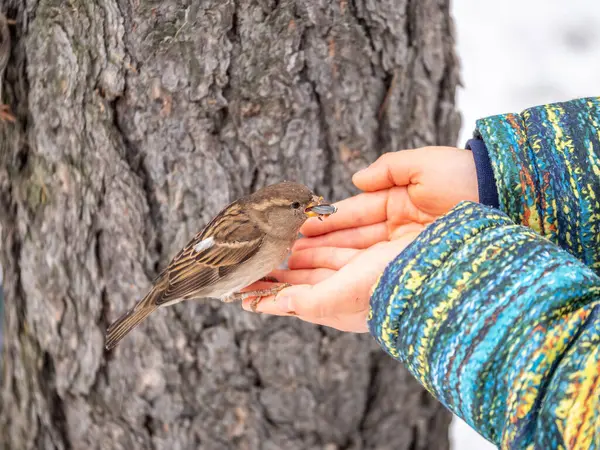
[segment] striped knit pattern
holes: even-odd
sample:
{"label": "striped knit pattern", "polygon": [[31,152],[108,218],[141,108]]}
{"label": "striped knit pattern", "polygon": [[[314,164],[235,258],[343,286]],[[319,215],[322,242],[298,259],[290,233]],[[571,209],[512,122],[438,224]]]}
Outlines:
{"label": "striped knit pattern", "polygon": [[389,354],[406,364],[411,373],[438,399],[488,439],[503,448],[518,449],[600,449],[600,278],[580,261],[528,228],[514,224],[504,213],[476,204],[463,202],[448,214],[428,227],[382,274],[372,297],[369,325],[372,334]]}
{"label": "striped knit pattern", "polygon": [[531,108],[520,114],[507,114],[482,119],[477,122],[477,127],[487,146],[497,184],[501,209],[515,221],[533,229],[579,258],[598,273],[600,267],[600,98],[586,98],[563,103],[558,103]]}

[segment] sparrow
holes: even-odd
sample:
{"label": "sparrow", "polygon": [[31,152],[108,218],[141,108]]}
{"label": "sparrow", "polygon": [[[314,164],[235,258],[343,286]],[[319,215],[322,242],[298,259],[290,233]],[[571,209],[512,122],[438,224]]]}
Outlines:
{"label": "sparrow", "polygon": [[253,297],[252,310],[256,312],[256,307],[262,296],[274,295],[290,284],[281,284],[273,288],[240,293],[241,289],[264,278],[284,261],[299,233],[299,229],[309,217],[321,218],[337,212],[335,206],[326,203],[304,185],[292,182],[283,182],[265,187],[228,205],[174,257],[167,267],[157,276],[148,294],[130,310],[117,319],[107,330],[105,344],[107,350],[114,348],[121,339],[157,309],[186,300],[202,298],[217,298],[224,302],[231,302]]}
{"label": "sparrow", "polygon": [[17,119],[9,112],[9,106],[2,103],[2,89],[4,77],[4,73],[10,57],[11,45],[10,32],[8,26],[11,22],[0,11],[0,121],[9,121],[13,122]]}

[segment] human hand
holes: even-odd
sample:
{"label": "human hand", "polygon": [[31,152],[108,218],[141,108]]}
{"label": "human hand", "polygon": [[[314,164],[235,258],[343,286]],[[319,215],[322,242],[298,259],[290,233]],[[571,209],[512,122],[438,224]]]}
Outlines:
{"label": "human hand", "polygon": [[[278,315],[294,315],[304,320],[336,328],[344,331],[367,332],[367,317],[372,286],[388,263],[402,251],[418,234],[431,218],[426,215],[410,217],[406,215],[407,191],[404,187],[361,194],[337,203],[338,212],[322,222],[310,219],[301,230],[307,237],[296,242],[288,261],[289,270],[279,270],[271,273],[278,281],[296,285],[282,290],[276,297],[264,297],[257,305],[256,311]],[[264,281],[248,286],[247,291],[271,287]],[[253,298],[243,301],[243,308],[249,310]]]}
{"label": "human hand", "polygon": [[[354,175],[353,180],[357,187],[366,192],[337,203],[338,212],[322,222],[310,219],[300,231],[307,237],[296,242],[288,263],[289,270],[272,273],[279,281],[299,285],[282,290],[275,301],[272,297],[262,299],[256,311],[280,315],[298,315],[301,319],[348,331],[366,331],[366,317],[371,287],[387,264],[410,243],[423,228],[463,200],[478,201],[477,181],[474,160],[470,151],[446,147],[428,147],[385,154],[368,168]],[[249,309],[249,300],[243,303],[244,309]]]}
{"label": "human hand", "polygon": [[421,148],[384,154],[369,167],[356,173],[353,177],[354,184],[363,191],[370,192],[397,187],[406,187],[410,207],[435,218],[444,214],[462,201],[479,201],[477,174],[472,151],[449,147],[425,147]]}
{"label": "human hand", "polygon": [[[367,332],[367,317],[369,310],[369,302],[374,284],[387,265],[391,261],[417,236],[419,232],[410,232],[395,240],[376,244],[365,250],[342,248],[314,248],[292,254],[289,265],[295,269],[275,271],[272,275],[280,282],[295,284],[283,290],[275,297],[265,297],[258,303],[256,311],[281,316],[294,316],[305,321],[334,328],[339,330],[360,333]],[[243,303],[243,308],[250,311],[252,299],[245,299]],[[263,282],[259,282],[247,289],[258,289]]]}
{"label": "human hand", "polygon": [[479,198],[475,164],[471,151],[448,147],[427,147],[419,149],[384,154],[370,166],[354,175],[353,182],[363,193],[337,203],[338,212],[323,221],[308,220],[300,231],[306,237],[296,242],[292,250],[292,255],[306,249],[322,247],[365,249],[379,242],[390,241],[409,232],[419,231],[462,201],[468,200],[477,202]]}

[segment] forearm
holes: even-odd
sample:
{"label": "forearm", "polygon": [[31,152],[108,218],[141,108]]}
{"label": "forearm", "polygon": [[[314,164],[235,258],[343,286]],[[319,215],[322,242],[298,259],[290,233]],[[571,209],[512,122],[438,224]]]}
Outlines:
{"label": "forearm", "polygon": [[[569,252],[597,271],[600,267],[600,249],[596,239],[600,225],[600,98],[589,98],[531,108],[520,114],[507,114],[485,118],[477,122],[477,130],[486,146],[495,177],[499,206],[504,211],[516,222],[531,228]],[[484,166],[485,162],[478,165],[478,174]]]}
{"label": "forearm", "polygon": [[584,399],[585,407],[597,411],[600,388],[591,382],[586,386],[573,378],[583,368],[597,380],[599,368],[600,305],[596,299],[600,284],[598,277],[577,260],[528,229],[515,224],[502,213],[475,204],[463,203],[432,225],[385,270],[372,296],[369,323],[371,333],[392,356],[405,363],[409,369],[433,395],[490,440],[505,447],[522,448],[534,443],[542,448],[558,448],[550,443],[568,439],[574,432],[581,439],[599,439],[599,426],[592,416],[585,419],[586,426],[594,432],[586,437],[561,412],[576,398]]}

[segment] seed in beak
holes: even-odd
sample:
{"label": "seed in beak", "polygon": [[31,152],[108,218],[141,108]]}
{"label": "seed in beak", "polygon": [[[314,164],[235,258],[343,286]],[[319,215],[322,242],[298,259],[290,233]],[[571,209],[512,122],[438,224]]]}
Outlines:
{"label": "seed in beak", "polygon": [[318,215],[329,215],[333,214],[337,212],[337,208],[333,205],[327,204],[319,204],[321,205],[317,205],[307,208],[310,212],[313,212]]}
{"label": "seed in beak", "polygon": [[318,204],[309,206],[305,209],[305,213],[310,217],[318,217],[321,221],[323,216],[328,216],[337,212],[337,208],[333,205],[327,204]]}

